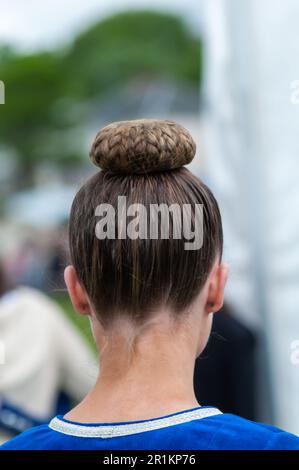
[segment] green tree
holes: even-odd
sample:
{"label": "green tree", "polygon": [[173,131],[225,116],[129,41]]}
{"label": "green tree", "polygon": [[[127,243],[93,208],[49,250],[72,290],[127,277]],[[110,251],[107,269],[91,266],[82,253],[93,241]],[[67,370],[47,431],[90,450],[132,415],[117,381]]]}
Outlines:
{"label": "green tree", "polygon": [[193,34],[180,17],[164,13],[149,11],[128,11],[109,17],[99,22],[78,36],[67,54],[65,62],[66,72],[69,78],[70,91],[83,97],[91,97],[103,94],[109,90],[120,86],[132,78],[140,76],[159,77],[199,85],[201,73],[201,44],[199,39]]}
{"label": "green tree", "polygon": [[0,108],[1,123],[0,128],[0,139],[2,143],[14,148],[24,171],[28,173],[33,165],[38,161],[42,159],[45,152],[45,139],[49,131],[62,128],[66,124],[54,110],[54,105],[64,95],[65,83],[60,59],[53,54],[47,53],[28,55],[13,55],[8,59],[1,63],[0,75],[5,84],[6,90],[6,104]]}
{"label": "green tree", "polygon": [[[122,86],[132,79],[140,77],[169,79],[176,81],[198,85],[201,74],[201,44],[179,17],[167,14],[147,11],[130,11],[111,16],[97,23],[78,36],[71,45],[52,52],[42,52],[24,55],[16,53],[9,47],[0,46],[0,79],[4,81],[6,88],[6,104],[0,107],[0,145],[5,145],[15,150],[25,185],[29,182],[35,165],[44,160],[63,162],[80,158],[80,133],[76,131],[84,122],[86,109],[94,98],[99,99],[107,92]],[[74,138],[69,138],[71,129],[76,129]]]}

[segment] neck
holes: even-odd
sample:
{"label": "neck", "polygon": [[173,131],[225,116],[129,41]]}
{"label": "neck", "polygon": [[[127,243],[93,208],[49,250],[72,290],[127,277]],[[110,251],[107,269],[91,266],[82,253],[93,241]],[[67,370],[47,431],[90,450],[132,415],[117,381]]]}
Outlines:
{"label": "neck", "polygon": [[193,383],[194,366],[197,348],[196,337],[192,328],[184,323],[184,326],[163,320],[142,328],[136,336],[137,331],[122,325],[107,338],[105,345],[101,344],[101,370],[96,384],[87,397],[73,410],[66,417],[75,421],[88,422],[105,422],[126,421],[148,419],[169,414],[199,406],[194,394]]}

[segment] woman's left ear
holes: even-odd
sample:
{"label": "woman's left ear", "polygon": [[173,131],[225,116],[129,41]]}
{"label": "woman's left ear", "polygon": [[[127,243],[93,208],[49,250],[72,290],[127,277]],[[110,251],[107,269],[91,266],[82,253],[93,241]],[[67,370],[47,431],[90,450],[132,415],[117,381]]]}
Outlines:
{"label": "woman's left ear", "polygon": [[222,308],[224,301],[224,292],[228,277],[228,269],[227,265],[222,264],[218,264],[213,268],[212,273],[210,277],[209,289],[207,301],[206,306],[206,311],[209,313],[214,313],[218,311]]}
{"label": "woman's left ear", "polygon": [[69,264],[66,268],[64,272],[64,277],[68,292],[71,300],[74,307],[77,312],[83,315],[91,315],[91,310],[88,298],[86,293],[80,284],[75,270],[73,266]]}

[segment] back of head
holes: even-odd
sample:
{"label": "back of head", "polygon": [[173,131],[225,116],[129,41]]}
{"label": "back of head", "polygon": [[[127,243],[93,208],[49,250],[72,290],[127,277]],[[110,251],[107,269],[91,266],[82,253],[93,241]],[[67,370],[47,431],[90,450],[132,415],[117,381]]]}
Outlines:
{"label": "back of head", "polygon": [[[85,290],[102,326],[109,327],[120,314],[139,324],[147,320],[156,309],[163,306],[172,311],[174,316],[178,316],[186,310],[201,290],[217,257],[221,257],[223,240],[221,218],[217,203],[210,190],[184,166],[192,160],[195,154],[195,143],[187,130],[172,121],[140,120],[114,123],[100,130],[96,136],[91,149],[91,160],[102,169],[88,180],[77,194],[72,205],[69,228],[71,258],[81,285]],[[186,226],[196,238],[198,229],[196,207],[201,207],[202,224],[202,243],[194,249],[187,249],[188,236]]]}

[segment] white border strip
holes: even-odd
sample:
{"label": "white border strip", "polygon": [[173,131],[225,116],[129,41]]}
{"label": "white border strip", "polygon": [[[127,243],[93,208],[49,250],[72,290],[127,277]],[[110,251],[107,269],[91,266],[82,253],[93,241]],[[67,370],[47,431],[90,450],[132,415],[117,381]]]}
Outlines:
{"label": "white border strip", "polygon": [[164,428],[217,415],[222,414],[217,408],[200,408],[195,410],[163,418],[134,423],[111,425],[85,426],[64,421],[56,417],[50,422],[49,427],[53,430],[67,435],[79,437],[104,438],[110,438],[131,435]]}

